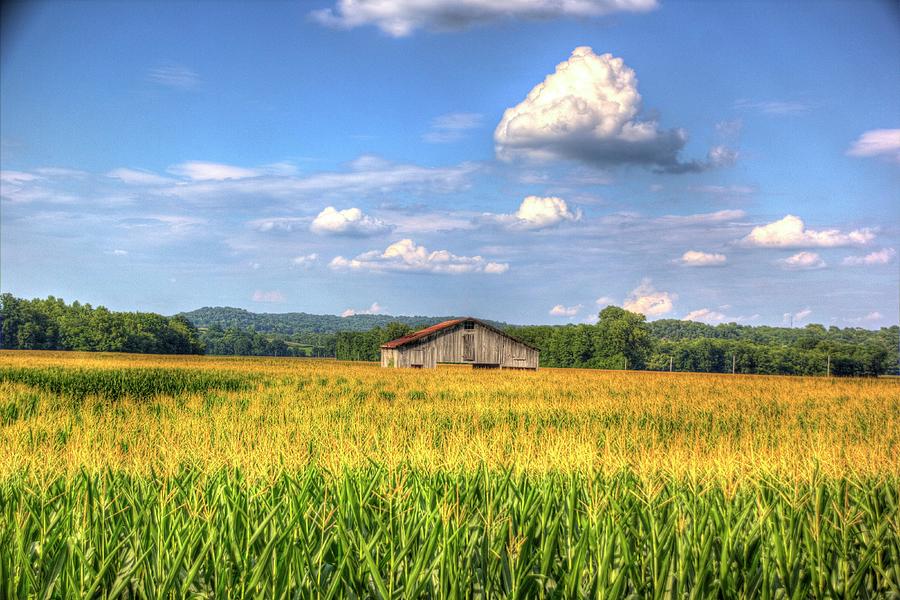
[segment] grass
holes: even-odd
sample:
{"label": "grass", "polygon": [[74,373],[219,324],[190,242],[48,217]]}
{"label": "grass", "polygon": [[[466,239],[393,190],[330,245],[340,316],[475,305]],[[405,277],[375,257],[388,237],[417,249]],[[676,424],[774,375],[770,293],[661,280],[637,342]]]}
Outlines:
{"label": "grass", "polygon": [[[397,371],[333,361],[0,352],[0,373],[18,373],[0,382],[0,597],[157,597],[286,597],[483,598],[670,597],[866,598],[900,594],[900,396],[896,381],[586,371],[482,372],[453,368],[424,371]],[[140,393],[116,391],[116,381],[150,381],[181,377],[182,389],[137,387]],[[107,382],[85,394],[82,380]]]}

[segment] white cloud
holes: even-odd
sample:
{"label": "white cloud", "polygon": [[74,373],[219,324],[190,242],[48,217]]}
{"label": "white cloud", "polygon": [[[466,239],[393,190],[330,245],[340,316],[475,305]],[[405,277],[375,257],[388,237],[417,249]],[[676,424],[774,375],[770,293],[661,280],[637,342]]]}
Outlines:
{"label": "white cloud", "polygon": [[750,233],[742,240],[743,245],[758,247],[773,247],[784,248],[807,247],[834,247],[866,244],[876,237],[871,230],[866,228],[843,233],[837,229],[831,229],[818,231],[806,228],[802,219],[793,215],[788,215],[780,220],[764,225],[754,227]]}
{"label": "white cloud", "polygon": [[810,270],[823,268],[827,266],[825,262],[818,253],[805,251],[802,251],[789,257],[777,261],[783,268],[791,270]]}
{"label": "white cloud", "polygon": [[285,302],[286,298],[281,292],[273,290],[274,291],[266,291],[258,290],[253,293],[252,298],[253,302],[266,303],[281,303]]}
{"label": "white cloud", "polygon": [[365,155],[349,163],[348,170],[340,172],[322,172],[303,177],[287,174],[275,165],[257,168],[234,167],[212,163],[189,163],[212,166],[181,169],[184,165],[175,166],[177,173],[192,177],[193,181],[180,183],[164,190],[174,195],[191,200],[216,199],[238,195],[275,197],[294,202],[300,196],[331,194],[360,196],[391,193],[401,190],[412,193],[444,193],[460,191],[469,187],[469,176],[479,168],[475,163],[465,163],[449,167],[424,167],[416,165],[392,163],[378,157]]}
{"label": "white cloud", "polygon": [[188,161],[173,166],[168,169],[172,174],[188,178],[194,181],[218,181],[239,179],[257,177],[262,174],[260,170],[218,163],[198,161]]}
{"label": "white cloud", "polygon": [[883,319],[884,317],[880,312],[876,311],[872,311],[863,316],[859,317],[849,318],[845,318],[844,321],[851,323],[869,323],[879,321]]}
{"label": "white cloud", "polygon": [[296,257],[292,259],[292,264],[302,267],[307,268],[311,266],[318,261],[319,255],[316,253],[309,253],[311,254],[301,255]]}
{"label": "white cloud", "polygon": [[884,248],[862,256],[848,256],[843,259],[842,264],[846,266],[861,266],[882,265],[889,264],[896,255],[896,251],[892,248]]}
{"label": "white cloud", "polygon": [[249,227],[261,232],[268,232],[272,231],[289,232],[302,228],[307,228],[310,219],[305,217],[274,217],[258,219],[248,222]]}
{"label": "white cloud", "polygon": [[730,185],[726,186],[720,185],[701,185],[690,187],[688,191],[704,193],[717,196],[742,196],[751,194],[756,191],[754,187],[741,185]]}
{"label": "white cloud", "polygon": [[661,291],[657,291],[652,284],[651,279],[644,279],[638,287],[633,290],[623,304],[623,308],[629,311],[643,314],[647,316],[657,316],[669,313],[673,310],[673,303],[678,298],[677,294]]}
{"label": "white cloud", "polygon": [[495,221],[510,229],[529,230],[543,229],[557,225],[565,221],[575,222],[581,219],[582,215],[581,210],[571,211],[565,201],[558,197],[547,197],[529,196],[524,199],[515,213],[509,214],[496,214],[486,213],[482,216],[489,221]]}
{"label": "white cloud", "polygon": [[595,302],[600,308],[616,304],[615,299],[609,296],[602,296],[597,298]]}
{"label": "white cloud", "polygon": [[727,260],[726,255],[718,253],[708,253],[700,251],[691,250],[685,252],[680,259],[680,263],[685,266],[699,267],[710,266],[719,266],[725,264]]}
{"label": "white cloud", "polygon": [[369,308],[365,309],[358,309],[348,308],[343,311],[340,316],[344,318],[356,315],[368,315],[379,314],[383,312],[384,308],[376,302],[373,302]]}
{"label": "white cloud", "polygon": [[128,251],[121,249],[114,249],[106,253],[116,256],[124,256],[128,255]]}
{"label": "white cloud", "polygon": [[573,317],[577,315],[584,306],[580,304],[568,307],[561,304],[558,304],[549,310],[549,314],[553,316],[569,317]]}
{"label": "white cloud", "polygon": [[469,257],[456,255],[444,250],[430,252],[423,246],[416,245],[411,239],[403,239],[388,246],[384,252],[374,250],[361,254],[351,260],[338,255],[328,264],[334,270],[354,270],[420,272],[447,274],[479,273],[498,274],[507,272],[509,264],[489,261],[480,256]]}
{"label": "white cloud", "polygon": [[414,0],[337,0],[335,7],[315,10],[309,15],[316,21],[326,26],[344,29],[373,25],[392,37],[404,37],[421,28],[433,30],[456,30],[487,22],[511,19],[540,19],[597,17],[615,12],[647,12],[657,7],[656,0],[521,0],[503,2],[498,0]]}
{"label": "white cloud", "polygon": [[683,129],[660,130],[656,121],[636,119],[642,107],[635,72],[612,54],[596,55],[590,47],[583,46],[575,49],[567,61],[558,64],[554,73],[532,89],[521,103],[506,110],[494,133],[496,155],[503,160],[526,158],[535,160],[558,159],[573,159],[600,166],[634,164],[672,173],[695,172],[732,163],[736,155],[729,149],[719,146],[711,150],[706,161],[680,162],[678,155],[688,139]]}
{"label": "white cloud", "polygon": [[685,321],[695,321],[710,324],[723,322],[727,318],[723,313],[707,308],[702,308],[690,312],[681,319]]}
{"label": "white cloud", "polygon": [[783,314],[783,323],[792,325],[800,322],[808,318],[812,314],[812,310],[808,308],[805,308],[793,313],[789,312]]}
{"label": "white cloud", "polygon": [[159,175],[149,171],[127,168],[117,168],[107,173],[107,177],[118,179],[126,184],[133,185],[150,185],[148,186],[171,184],[174,180]]}
{"label": "white cloud", "polygon": [[669,225],[691,225],[700,224],[717,223],[737,220],[742,218],[746,215],[745,211],[738,209],[727,209],[708,213],[700,213],[688,215],[665,215],[656,219],[658,223]]}
{"label": "white cloud", "polygon": [[423,135],[423,140],[429,143],[447,143],[459,141],[464,138],[466,132],[479,127],[482,121],[483,115],[476,113],[450,113],[435,118],[431,123],[430,130]]}
{"label": "white cloud", "polygon": [[782,101],[778,100],[762,101],[753,101],[745,99],[736,101],[734,106],[738,109],[758,111],[764,114],[776,116],[788,116],[805,114],[810,110],[810,106],[805,103],[797,101]]}
{"label": "white cloud", "polygon": [[366,215],[358,208],[351,208],[337,211],[333,206],[328,206],[317,215],[310,225],[310,231],[320,234],[326,234],[356,236],[362,237],[380,234],[391,230],[391,227],[379,219]]}
{"label": "white cloud", "polygon": [[851,156],[862,157],[884,157],[900,163],[900,129],[878,129],[864,132],[851,146],[846,153]]}
{"label": "white cloud", "polygon": [[191,89],[197,86],[201,82],[198,74],[189,68],[181,65],[169,65],[150,69],[147,74],[147,79],[154,83],[165,86],[180,89]]}
{"label": "white cloud", "polygon": [[41,179],[41,177],[30,173],[11,170],[2,170],[0,173],[0,182],[15,185],[26,183]]}

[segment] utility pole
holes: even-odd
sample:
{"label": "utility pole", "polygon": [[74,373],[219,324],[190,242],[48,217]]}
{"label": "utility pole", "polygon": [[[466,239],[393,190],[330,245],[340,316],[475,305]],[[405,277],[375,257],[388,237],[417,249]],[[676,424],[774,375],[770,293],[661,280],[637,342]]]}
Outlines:
{"label": "utility pole", "polygon": [[673,370],[673,358],[674,357],[670,356],[669,365],[669,372],[672,372]]}
{"label": "utility pole", "polygon": [[827,377],[830,377],[830,352],[827,356]]}
{"label": "utility pole", "polygon": [[624,359],[624,368],[627,372],[628,367],[627,356],[625,356]]}
{"label": "utility pole", "polygon": [[734,375],[736,371],[736,355],[733,353],[732,359],[733,357],[732,364],[732,374]]}

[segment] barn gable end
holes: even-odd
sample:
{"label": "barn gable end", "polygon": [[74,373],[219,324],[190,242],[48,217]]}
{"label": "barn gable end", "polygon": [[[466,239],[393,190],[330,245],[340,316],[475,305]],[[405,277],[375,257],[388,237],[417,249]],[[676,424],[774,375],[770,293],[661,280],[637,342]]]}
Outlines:
{"label": "barn gable end", "polygon": [[468,317],[446,321],[388,342],[381,346],[381,366],[403,368],[433,368],[439,363],[472,364],[474,368],[499,368],[538,369],[539,349],[475,318]]}

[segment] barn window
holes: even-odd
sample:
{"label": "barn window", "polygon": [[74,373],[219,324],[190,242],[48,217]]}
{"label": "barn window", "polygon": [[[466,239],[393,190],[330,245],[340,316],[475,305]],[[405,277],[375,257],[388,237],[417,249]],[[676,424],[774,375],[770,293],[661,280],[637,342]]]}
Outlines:
{"label": "barn window", "polygon": [[464,322],[464,329],[469,330],[473,330],[475,326],[475,325],[473,321],[468,321]]}

